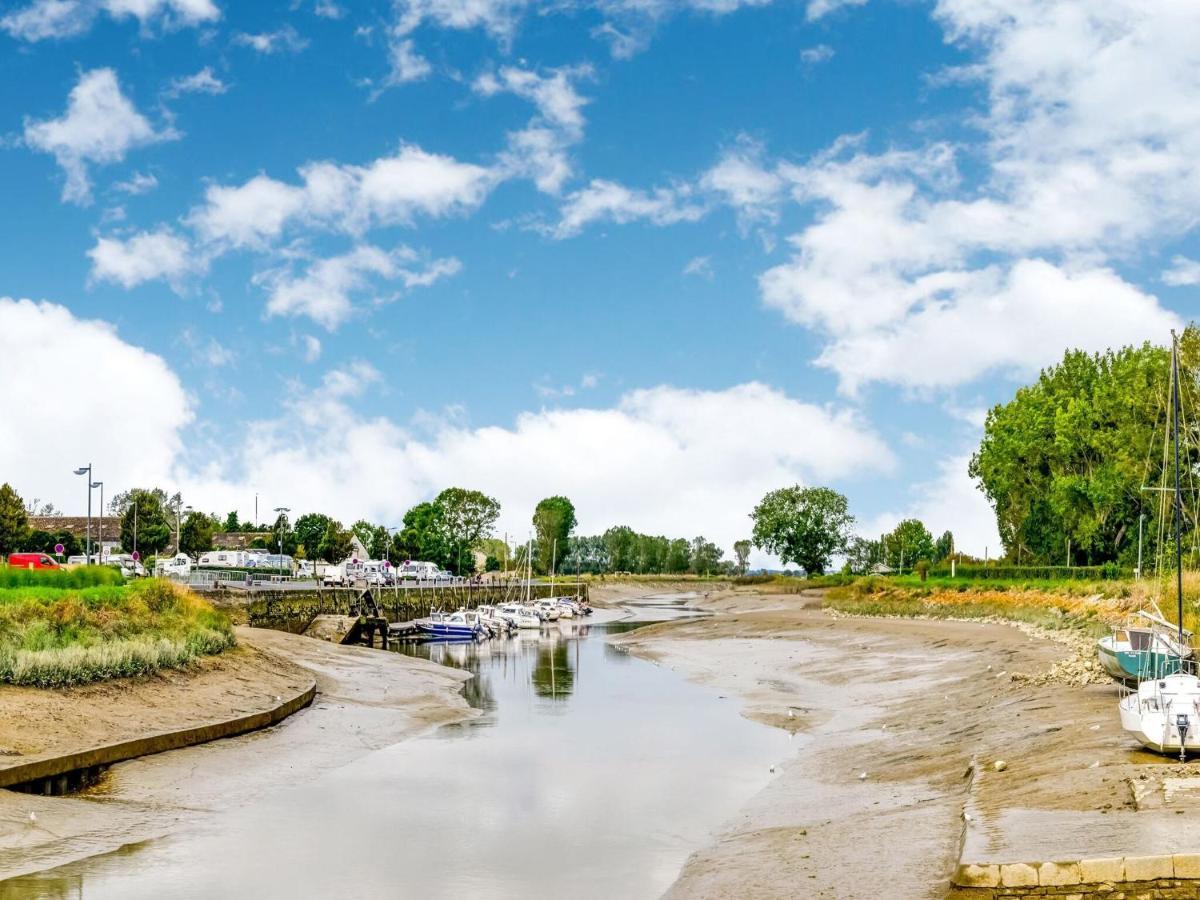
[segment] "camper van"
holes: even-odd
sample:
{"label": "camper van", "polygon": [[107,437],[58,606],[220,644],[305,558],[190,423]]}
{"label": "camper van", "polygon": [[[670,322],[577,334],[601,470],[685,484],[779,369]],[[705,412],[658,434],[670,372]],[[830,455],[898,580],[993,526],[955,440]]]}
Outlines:
{"label": "camper van", "polygon": [[201,556],[197,563],[200,567],[223,568],[246,568],[248,563],[248,556],[244,551],[234,550],[221,550],[207,552]]}
{"label": "camper van", "polygon": [[155,564],[155,575],[185,579],[190,575],[193,564],[191,559],[187,554],[179,553],[173,557],[158,559]]}
{"label": "camper van", "polygon": [[398,575],[400,579],[415,579],[425,581],[437,580],[440,573],[439,567],[435,563],[409,560],[404,562],[399,568]]}

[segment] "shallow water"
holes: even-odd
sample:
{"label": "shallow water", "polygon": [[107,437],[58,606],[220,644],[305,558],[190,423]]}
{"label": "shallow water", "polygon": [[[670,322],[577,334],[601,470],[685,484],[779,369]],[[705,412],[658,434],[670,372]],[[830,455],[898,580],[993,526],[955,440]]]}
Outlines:
{"label": "shallow water", "polygon": [[671,884],[690,852],[704,845],[770,777],[770,770],[788,751],[787,735],[740,717],[737,705],[661,666],[634,658],[604,641],[605,633],[691,613],[686,596],[663,596],[632,602],[624,620],[605,612],[480,645],[412,645],[403,651],[469,670],[476,676],[463,689],[481,716],[362,757],[313,780],[162,839],[0,885],[0,896],[107,898],[252,896],[259,899],[279,897],[656,897]]}

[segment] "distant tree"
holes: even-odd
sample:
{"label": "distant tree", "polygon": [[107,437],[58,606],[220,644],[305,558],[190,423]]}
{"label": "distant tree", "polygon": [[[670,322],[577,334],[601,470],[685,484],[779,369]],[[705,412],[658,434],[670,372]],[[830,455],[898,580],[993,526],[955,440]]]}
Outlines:
{"label": "distant tree", "polygon": [[[26,502],[25,506],[28,516],[33,517],[52,517],[59,516],[62,514],[52,502],[43,502],[38,498],[34,498]],[[35,552],[46,552],[44,551],[32,551]]]}
{"label": "distant tree", "polygon": [[884,539],[887,563],[892,569],[900,569],[902,565],[910,571],[918,560],[930,561],[934,558],[935,550],[932,535],[921,521],[916,519],[904,519]]}
{"label": "distant tree", "polygon": [[270,529],[269,548],[276,553],[280,552],[294,557],[298,544],[297,538],[286,512],[280,512]]}
{"label": "distant tree", "polygon": [[603,539],[610,561],[611,570],[618,572],[633,572],[636,568],[637,534],[629,526],[614,526],[604,532]]}
{"label": "distant tree", "polygon": [[698,536],[691,541],[691,554],[690,567],[695,574],[704,575],[709,575],[719,570],[722,553],[721,549],[701,536]]}
{"label": "distant tree", "polygon": [[849,530],[855,518],[849,514],[847,498],[832,489],[822,487],[804,488],[797,485],[768,493],[750,515],[754,522],[753,540],[756,547],[779,556],[783,563],[796,562],[810,575],[824,574],[834,554],[844,551],[849,539]]}
{"label": "distant tree", "polygon": [[195,558],[207,552],[213,548],[213,524],[210,517],[201,513],[193,512],[188,514],[181,526],[180,537],[180,551]]}
{"label": "distant tree", "polygon": [[408,510],[403,519],[403,526],[397,539],[398,555],[405,559],[432,562],[443,567],[448,564],[449,556],[441,526],[441,511],[437,504],[432,502],[424,502],[416,505]]}
{"label": "distant tree", "polygon": [[[123,494],[120,530],[121,547],[124,551],[131,552],[135,549],[144,556],[159,553],[171,543],[173,521],[169,519],[163,503],[165,491],[134,489]],[[114,505],[109,508],[116,512]]]}
{"label": "distant tree", "polygon": [[540,552],[537,561],[540,572],[547,572],[558,565],[558,561],[567,553],[569,539],[577,523],[575,509],[569,498],[557,495],[543,499],[537,504],[532,519]]}
{"label": "distant tree", "polygon": [[372,530],[371,540],[367,545],[371,558],[377,560],[387,559],[394,564],[398,562],[400,551],[387,529],[381,525],[376,527]]}
{"label": "distant tree", "polygon": [[665,571],[672,574],[681,574],[687,572],[690,564],[690,546],[688,541],[684,539],[674,539],[669,542],[665,567]]}
{"label": "distant tree", "polygon": [[352,547],[351,540],[352,532],[344,529],[339,521],[329,519],[325,532],[319,543],[317,552],[318,558],[322,559],[331,564],[338,564],[347,559],[350,555]]}
{"label": "distant tree", "polygon": [[51,532],[43,530],[35,530],[30,532],[29,536],[25,543],[25,549],[31,552],[40,552],[53,554],[56,546],[61,543],[64,547],[63,556],[67,557],[83,553],[81,542],[70,532],[66,531]]}
{"label": "distant tree", "polygon": [[500,511],[500,502],[478,491],[454,487],[442,491],[433,502],[438,509],[438,525],[449,552],[449,568],[456,574],[466,574],[474,571],[473,549],[480,540],[489,536]]}
{"label": "distant tree", "polygon": [[230,511],[222,524],[222,530],[227,533],[234,533],[239,531],[240,525],[237,511]]}
{"label": "distant tree", "polygon": [[485,562],[485,571],[488,572],[501,571],[501,562],[495,555],[487,555]]}
{"label": "distant tree", "polygon": [[749,557],[752,547],[752,541],[743,539],[735,542],[733,548],[736,559],[736,568],[738,574],[745,574],[748,570],[748,563]]}
{"label": "distant tree", "polygon": [[609,571],[610,563],[607,547],[602,536],[584,536],[570,538],[568,555],[562,560],[561,570],[565,573],[577,574],[582,573],[601,574]]}
{"label": "distant tree", "polygon": [[886,562],[882,542],[855,536],[849,540],[845,550],[846,556],[846,568],[850,574],[868,574],[875,565]]}
{"label": "distant tree", "polygon": [[293,528],[298,546],[304,548],[306,556],[311,559],[319,559],[319,549],[321,541],[331,520],[328,516],[318,513],[308,513],[296,518]]}
{"label": "distant tree", "polygon": [[165,511],[172,511],[183,506],[181,495],[178,491],[172,495],[160,488],[145,489],[136,488],[117,493],[109,502],[109,511],[113,516],[123,517],[128,510],[134,496],[138,494],[150,494],[157,500],[160,507]]}
{"label": "distant tree", "polygon": [[947,530],[937,539],[934,546],[935,552],[934,557],[934,561],[940,561],[948,559],[953,552],[954,541],[952,533]]}
{"label": "distant tree", "polygon": [[369,553],[376,526],[364,519],[360,519],[353,524],[350,529],[354,535],[359,540]]}
{"label": "distant tree", "polygon": [[10,484],[4,483],[0,488],[0,555],[23,551],[23,545],[29,536],[28,516],[24,502]]}
{"label": "distant tree", "polygon": [[272,550],[276,549],[269,542],[267,537],[260,533],[247,542],[246,546],[250,549],[255,549]]}

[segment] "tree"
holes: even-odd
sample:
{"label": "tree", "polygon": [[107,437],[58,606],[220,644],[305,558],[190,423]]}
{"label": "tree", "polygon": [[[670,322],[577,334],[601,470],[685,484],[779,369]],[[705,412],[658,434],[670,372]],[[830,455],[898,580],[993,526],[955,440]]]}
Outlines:
{"label": "tree", "polygon": [[480,540],[489,536],[500,511],[499,502],[479,491],[454,487],[442,491],[435,499],[434,504],[438,509],[438,525],[449,553],[448,568],[457,575],[467,574],[474,571],[473,549]]}
{"label": "tree", "polygon": [[317,552],[318,558],[322,559],[331,564],[338,564],[350,557],[352,546],[351,539],[352,533],[344,529],[339,521],[330,519],[319,543]]}
{"label": "tree", "polygon": [[222,530],[227,533],[235,533],[239,531],[240,527],[237,510],[228,513],[222,525]]}
{"label": "tree", "polygon": [[374,528],[371,535],[371,539],[367,546],[372,559],[381,560],[387,559],[393,563],[397,562],[399,550],[394,543],[390,534],[384,526],[380,525]]}
{"label": "tree", "polygon": [[934,560],[939,562],[948,559],[953,552],[954,546],[954,540],[951,532],[947,530],[935,541],[934,548],[935,549]]}
{"label": "tree", "polygon": [[905,567],[911,570],[918,560],[932,561],[935,556],[935,548],[932,535],[921,521],[916,519],[904,519],[884,539],[888,567],[899,570]]}
{"label": "tree", "polygon": [[720,569],[720,561],[723,554],[720,548],[708,541],[702,536],[698,536],[691,542],[691,558],[690,565],[693,572],[700,575],[708,575]]}
{"label": "tree", "polygon": [[54,517],[63,515],[52,502],[43,502],[38,498],[34,498],[25,504],[27,514],[31,517]]}
{"label": "tree", "polygon": [[364,519],[360,519],[353,524],[350,529],[354,535],[369,553],[376,527]]}
{"label": "tree", "polygon": [[633,572],[636,568],[636,556],[637,534],[629,526],[614,526],[604,532],[603,539],[610,562],[611,570],[617,572]]}
{"label": "tree", "polygon": [[542,500],[536,506],[532,520],[539,549],[538,568],[543,572],[549,572],[566,555],[570,536],[577,524],[574,506],[568,498],[556,495]]}
{"label": "tree", "polygon": [[314,560],[320,558],[319,549],[322,539],[331,520],[328,516],[318,513],[308,513],[299,517],[295,522],[293,528],[298,547],[303,547],[307,557]]}
{"label": "tree", "polygon": [[54,553],[54,549],[58,544],[62,544],[64,548],[62,556],[67,557],[82,554],[83,550],[82,543],[69,531],[50,532],[42,530],[31,531],[25,543],[25,549],[32,552]]}
{"label": "tree", "polygon": [[737,573],[744,575],[748,570],[748,561],[752,546],[751,541],[743,539],[735,542],[733,548],[736,559]]}
{"label": "tree", "polygon": [[109,502],[109,513],[122,518],[129,508],[134,495],[146,493],[153,495],[164,510],[172,510],[183,507],[181,495],[178,491],[172,495],[160,488],[146,489],[136,488],[117,493]]}
{"label": "tree", "polygon": [[885,562],[885,555],[881,541],[854,536],[848,543],[845,551],[846,555],[846,568],[850,574],[868,574],[876,564]]}
{"label": "tree", "polygon": [[280,512],[270,530],[271,532],[269,548],[273,553],[282,553],[294,557],[298,544],[296,535],[292,528],[286,512]]}
{"label": "tree", "polygon": [[401,531],[397,538],[398,552],[405,559],[433,562],[443,567],[448,563],[448,554],[441,525],[441,511],[437,504],[429,501],[414,506],[405,514]]}
{"label": "tree", "polygon": [[681,574],[687,572],[690,564],[690,546],[688,541],[684,539],[674,539],[669,542],[666,560],[665,571],[672,574]]}
{"label": "tree", "polygon": [[120,535],[122,549],[129,553],[136,549],[143,555],[157,554],[171,543],[172,528],[163,504],[164,492],[157,490],[134,489],[123,494],[123,510],[121,514]]}
{"label": "tree", "polygon": [[795,562],[811,576],[825,573],[834,554],[844,551],[849,539],[849,531],[854,519],[848,512],[848,501],[842,494],[825,487],[803,488],[798,485],[769,492],[752,512],[754,546],[779,556],[784,564]]}
{"label": "tree", "polygon": [[0,554],[5,555],[14,552],[20,552],[29,536],[28,516],[24,502],[10,484],[4,483],[0,488]]}
{"label": "tree", "polygon": [[212,520],[207,515],[197,512],[193,512],[188,514],[181,526],[180,533],[180,551],[194,557],[198,557],[213,548],[213,535],[214,531]]}

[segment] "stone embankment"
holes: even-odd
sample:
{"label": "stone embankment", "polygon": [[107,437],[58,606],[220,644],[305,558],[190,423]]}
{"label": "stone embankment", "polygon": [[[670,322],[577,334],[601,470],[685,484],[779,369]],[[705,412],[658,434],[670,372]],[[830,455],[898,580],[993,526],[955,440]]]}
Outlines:
{"label": "stone embankment", "polygon": [[1200,854],[1177,854],[1173,855],[1129,857],[1050,862],[976,865],[970,864],[960,865],[954,876],[950,900],[1014,900],[1031,897],[1052,897],[1067,900],[1179,900],[1200,898]]}

